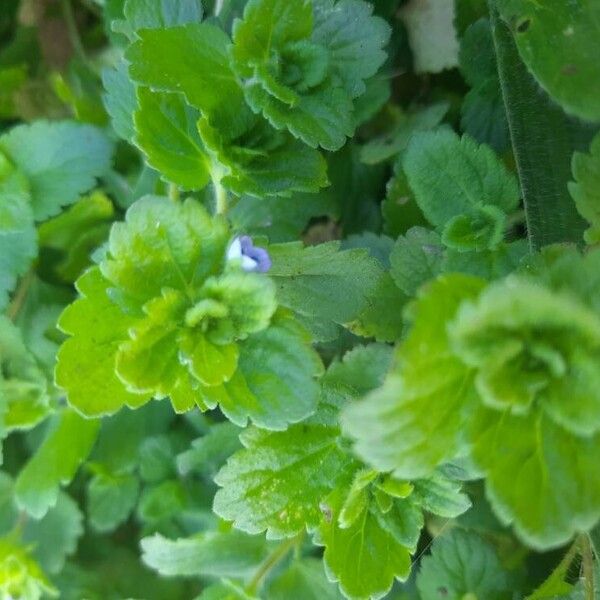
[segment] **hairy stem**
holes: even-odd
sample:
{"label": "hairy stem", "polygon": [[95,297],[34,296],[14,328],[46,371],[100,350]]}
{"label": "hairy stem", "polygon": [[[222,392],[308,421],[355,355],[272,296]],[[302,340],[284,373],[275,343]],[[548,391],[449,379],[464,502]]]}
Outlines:
{"label": "hairy stem", "polygon": [[547,592],[550,590],[554,590],[557,583],[565,583],[570,568],[575,559],[581,554],[581,544],[578,537],[571,545],[566,553],[558,565],[554,569],[550,575],[528,598],[544,598],[549,597]]}
{"label": "hairy stem", "polygon": [[180,198],[180,192],[178,187],[176,184],[170,183],[168,187],[168,193],[169,199],[173,201],[174,202],[178,202]]}
{"label": "hairy stem", "polygon": [[216,214],[224,214],[227,212],[228,204],[228,198],[226,189],[221,185],[220,181],[213,180],[214,193],[215,199],[215,210]]}
{"label": "hairy stem", "polygon": [[505,23],[500,19],[494,0],[488,0],[497,65],[507,119],[523,197],[530,250],[535,251],[548,244],[560,242],[581,242],[584,225],[568,192],[567,184],[571,177],[571,158],[575,149],[586,148],[593,133],[591,129],[571,119],[543,93],[521,60],[513,36]]}
{"label": "hairy stem", "polygon": [[579,538],[580,550],[582,557],[582,566],[584,581],[585,600],[594,600],[596,596],[595,591],[596,588],[594,574],[594,557],[592,548],[588,534],[582,534]]}

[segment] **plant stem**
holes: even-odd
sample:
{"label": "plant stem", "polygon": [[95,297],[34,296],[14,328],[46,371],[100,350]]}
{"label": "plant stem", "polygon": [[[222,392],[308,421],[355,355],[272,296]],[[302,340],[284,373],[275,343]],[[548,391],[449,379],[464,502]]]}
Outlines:
{"label": "plant stem", "polygon": [[253,595],[258,589],[262,581],[279,562],[285,558],[285,557],[291,549],[298,546],[303,538],[304,534],[302,533],[295,537],[285,540],[275,548],[273,552],[267,557],[252,579],[246,587],[246,592]]}
{"label": "plant stem", "polygon": [[594,557],[589,537],[586,533],[579,536],[580,551],[582,556],[582,564],[584,580],[585,600],[595,600],[595,595],[594,566]]}
{"label": "plant stem", "polygon": [[571,158],[575,149],[586,149],[593,133],[591,129],[571,119],[543,93],[521,60],[512,33],[499,16],[495,0],[488,0],[493,39],[502,94],[523,197],[530,250],[535,251],[546,245],[561,242],[581,243],[584,224],[568,191],[567,184],[571,177]]}
{"label": "plant stem", "polygon": [[581,554],[581,544],[578,537],[571,545],[566,553],[558,565],[554,569],[547,579],[540,584],[527,598],[531,600],[545,598],[549,598],[548,592],[555,589],[556,583],[564,583],[568,575],[568,571],[576,557]]}
{"label": "plant stem", "polygon": [[9,319],[14,322],[22,309],[27,296],[27,294],[34,278],[34,273],[31,269],[20,281],[15,294],[7,310],[6,314]]}
{"label": "plant stem", "polygon": [[178,202],[180,198],[180,194],[178,186],[176,184],[170,183],[168,187],[168,193],[169,199],[173,201],[174,202]]}
{"label": "plant stem", "polygon": [[71,0],[60,0],[63,16],[67,29],[68,36],[74,52],[81,62],[88,64],[88,60],[78,30],[75,17],[71,3]]}
{"label": "plant stem", "polygon": [[216,214],[226,214],[228,206],[228,201],[227,192],[218,180],[214,179],[213,182],[215,201],[215,210]]}

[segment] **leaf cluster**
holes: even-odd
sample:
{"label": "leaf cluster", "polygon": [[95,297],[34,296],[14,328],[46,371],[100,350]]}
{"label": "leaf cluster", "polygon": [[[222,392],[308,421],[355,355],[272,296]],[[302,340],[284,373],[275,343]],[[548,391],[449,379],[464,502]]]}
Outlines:
{"label": "leaf cluster", "polygon": [[600,237],[600,112],[597,2],[578,0],[547,6],[525,0],[67,0],[58,3],[6,0],[0,12],[0,589],[1,598],[260,600],[590,600],[600,596]]}

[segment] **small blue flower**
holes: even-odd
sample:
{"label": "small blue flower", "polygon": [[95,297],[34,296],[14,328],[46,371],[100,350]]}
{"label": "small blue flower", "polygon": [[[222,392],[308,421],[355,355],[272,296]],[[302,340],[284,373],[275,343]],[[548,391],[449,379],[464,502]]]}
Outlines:
{"label": "small blue flower", "polygon": [[258,272],[263,273],[268,272],[272,264],[270,257],[266,249],[254,246],[252,240],[249,236],[240,236],[233,239],[227,252],[227,260],[240,260],[242,269],[247,272]]}

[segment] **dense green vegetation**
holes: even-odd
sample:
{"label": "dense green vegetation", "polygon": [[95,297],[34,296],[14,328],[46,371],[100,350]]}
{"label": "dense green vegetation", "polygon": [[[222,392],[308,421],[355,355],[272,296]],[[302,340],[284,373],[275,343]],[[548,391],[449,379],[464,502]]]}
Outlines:
{"label": "dense green vegetation", "polygon": [[582,0],[2,0],[0,15],[0,599],[364,600],[594,600],[600,597],[600,74],[600,1]]}

